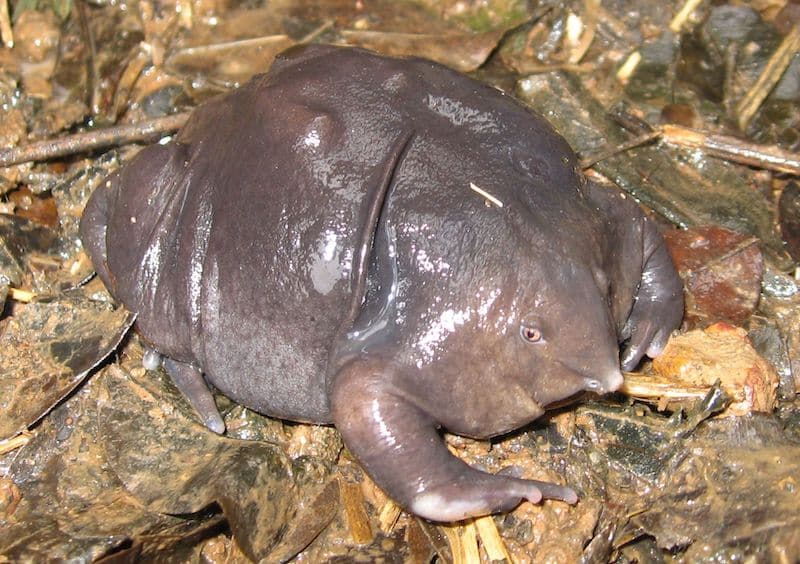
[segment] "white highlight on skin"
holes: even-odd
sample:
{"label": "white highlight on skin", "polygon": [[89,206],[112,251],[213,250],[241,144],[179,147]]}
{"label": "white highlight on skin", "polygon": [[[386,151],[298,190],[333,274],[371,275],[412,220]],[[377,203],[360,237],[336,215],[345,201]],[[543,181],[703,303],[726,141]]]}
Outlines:
{"label": "white highlight on skin", "polygon": [[315,148],[319,147],[320,143],[320,138],[318,130],[312,130],[304,138],[303,142],[306,146],[311,148]]}
{"label": "white highlight on skin", "polygon": [[189,277],[190,308],[190,312],[193,323],[199,323],[201,315],[201,300],[203,284],[203,263],[205,259],[210,235],[212,211],[209,203],[205,200],[199,209],[192,252]]}
{"label": "white highlight on skin", "polygon": [[381,413],[380,404],[377,399],[373,399],[371,404],[372,420],[378,424],[379,432],[382,439],[387,446],[394,447],[397,443],[395,436],[394,436]]}
{"label": "white highlight on skin", "polygon": [[443,96],[436,96],[428,94],[426,102],[430,110],[448,119],[452,124],[457,126],[466,125],[475,132],[480,133],[494,133],[499,131],[495,118],[489,113],[474,109],[464,105],[459,101]]}
{"label": "white highlight on skin", "polygon": [[162,253],[161,248],[161,240],[156,238],[150,246],[148,246],[142,258],[141,279],[143,281],[142,288],[143,295],[151,295],[154,293],[158,280],[160,269]]}
{"label": "white highlight on skin", "polygon": [[466,310],[456,311],[452,309],[447,309],[440,314],[439,318],[431,323],[428,328],[419,338],[414,345],[415,349],[422,352],[424,359],[417,360],[417,366],[421,368],[423,361],[428,362],[432,360],[439,349],[441,345],[450,334],[456,331],[456,327],[462,325],[470,319],[470,311]]}
{"label": "white highlight on skin", "polygon": [[418,267],[422,270],[429,272],[445,273],[450,269],[450,264],[438,258],[435,263],[431,260],[427,253],[424,249],[419,249],[415,256]]}
{"label": "white highlight on skin", "polygon": [[344,267],[339,260],[334,260],[338,247],[339,249],[337,234],[334,230],[327,230],[318,244],[317,251],[317,256],[310,268],[310,276],[315,290],[321,294],[326,295],[333,289],[335,285],[341,278],[344,271]]}
{"label": "white highlight on skin", "polygon": [[[495,288],[491,290],[486,298],[482,300],[480,304],[477,309],[477,312],[481,320],[485,320],[490,309],[493,304],[497,298],[501,294],[500,290]],[[475,296],[480,299],[480,295]]]}
{"label": "white highlight on skin", "polygon": [[488,512],[489,508],[479,500],[458,499],[456,500],[447,500],[442,496],[432,492],[419,494],[412,502],[409,507],[413,513],[424,518],[436,521],[458,521],[471,516]]}
{"label": "white highlight on skin", "polygon": [[622,374],[618,369],[609,374],[606,380],[607,384],[606,392],[611,392],[615,391],[621,387],[623,383],[624,379]]}

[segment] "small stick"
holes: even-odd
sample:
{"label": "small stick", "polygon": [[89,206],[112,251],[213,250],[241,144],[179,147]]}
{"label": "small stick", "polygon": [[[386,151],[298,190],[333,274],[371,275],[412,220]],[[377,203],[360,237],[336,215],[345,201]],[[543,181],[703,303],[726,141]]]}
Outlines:
{"label": "small stick", "polygon": [[381,509],[379,513],[378,521],[380,530],[385,533],[390,533],[393,529],[401,513],[401,509],[397,504],[388,499]]}
{"label": "small stick", "polygon": [[11,287],[9,287],[8,292],[8,296],[13,300],[18,302],[27,303],[31,302],[37,295],[32,292],[27,290]]}
{"label": "small stick", "polygon": [[501,537],[495,523],[494,518],[490,515],[475,518],[474,522],[477,532],[487,556],[490,562],[501,561],[505,560],[508,564],[512,564],[513,560],[508,552],[504,542]]}
{"label": "small stick", "polygon": [[269,46],[267,45],[290,43],[291,39],[285,35],[278,34],[218,43],[184,48],[176,51],[168,58],[171,60],[181,57],[194,57],[205,56],[241,48],[248,47]]}
{"label": "small stick", "polygon": [[485,198],[489,203],[493,204],[499,208],[503,208],[503,202],[497,198],[481,188],[474,184],[475,183],[470,182],[469,186],[471,190],[472,190]]}
{"label": "small stick", "polygon": [[601,161],[605,160],[615,155],[639,146],[646,144],[662,135],[660,131],[656,130],[638,136],[624,143],[609,149],[581,159],[580,166],[582,169],[586,169]]}
{"label": "small stick", "polygon": [[636,50],[629,55],[625,62],[621,65],[616,74],[616,77],[618,81],[624,84],[628,81],[641,61],[642,57],[640,52]]}
{"label": "small stick", "polygon": [[349,482],[345,480],[340,480],[340,498],[344,507],[345,516],[349,531],[354,542],[358,544],[366,544],[372,541],[374,537],[370,524],[369,518],[364,507],[364,498],[359,484]]}
{"label": "small stick", "polygon": [[13,437],[0,441],[0,455],[4,455],[27,444],[33,435],[28,431],[22,431],[21,433]]}
{"label": "small stick", "polygon": [[86,62],[87,82],[86,95],[88,99],[87,103],[92,112],[95,116],[99,114],[102,95],[100,91],[100,79],[96,61],[97,61],[96,40],[89,21],[88,6],[84,0],[78,0],[77,7],[81,31],[81,35],[86,47]]}
{"label": "small stick", "polygon": [[0,0],[0,37],[4,46],[10,49],[14,46],[13,32],[10,19],[8,7],[8,0]]}
{"label": "small stick", "polygon": [[664,142],[674,145],[702,150],[708,155],[751,166],[800,176],[800,154],[787,151],[773,145],[761,145],[747,142],[735,137],[711,133],[700,130],[669,124],[664,124],[654,131],[643,134],[610,149],[582,158],[579,165],[586,170],[601,161],[628,150],[645,144],[660,137]]}
{"label": "small stick", "polygon": [[[579,18],[578,21],[581,25],[580,36],[572,47],[568,60],[569,63],[576,64],[580,62],[589,48],[595,37],[597,28],[597,11],[596,9],[599,4],[599,0],[584,0],[584,9],[585,19],[581,22]],[[568,29],[570,20],[568,18]]]}
{"label": "small stick", "polygon": [[669,24],[669,29],[674,33],[679,33],[683,25],[691,14],[700,4],[703,0],[687,0],[687,1]]}
{"label": "small stick", "polygon": [[770,58],[757,81],[737,106],[738,124],[741,131],[745,130],[750,121],[766,98],[778,82],[788,67],[793,57],[800,49],[800,26],[795,25],[784,38],[780,45]]}
{"label": "small stick", "polygon": [[800,154],[787,151],[773,145],[762,145],[750,143],[734,137],[709,133],[699,130],[678,126],[666,124],[660,127],[663,140],[669,143],[681,146],[700,149],[710,155],[747,165],[796,175],[800,175]]}
{"label": "small stick", "polygon": [[471,521],[466,521],[458,524],[448,524],[440,526],[448,540],[453,558],[453,564],[476,564],[480,563],[480,554],[478,548],[476,531],[474,525]]}
{"label": "small stick", "polygon": [[329,29],[333,28],[335,22],[332,20],[327,20],[321,25],[315,29],[299,40],[298,43],[302,45],[309,44],[323,33]]}
{"label": "small stick", "polygon": [[141,122],[136,124],[117,126],[70,135],[60,138],[41,141],[7,149],[0,149],[0,168],[28,162],[36,162],[85,152],[108,147],[149,140],[175,131],[184,125],[191,112],[185,112]]}

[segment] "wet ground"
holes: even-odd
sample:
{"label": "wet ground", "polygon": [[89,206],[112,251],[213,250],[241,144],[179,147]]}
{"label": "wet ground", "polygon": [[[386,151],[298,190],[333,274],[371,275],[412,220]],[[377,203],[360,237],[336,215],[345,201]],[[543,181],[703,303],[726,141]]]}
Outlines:
{"label": "wet ground", "polygon": [[[795,394],[800,380],[800,180],[800,4],[778,0],[737,4],[634,2],[417,1],[229,2],[209,0],[110,2],[18,0],[0,18],[0,188],[0,299],[0,561],[59,559],[123,561],[156,558],[214,562],[275,561],[532,562],[797,561],[800,557],[800,405]],[[487,81],[524,101],[547,118],[576,149],[592,179],[615,184],[636,198],[660,223],[686,287],[687,309],[684,325],[661,358],[627,375],[623,393],[604,399],[591,398],[554,410],[530,427],[491,443],[446,436],[453,453],[492,473],[511,466],[526,477],[568,484],[580,492],[580,503],[523,504],[511,513],[445,526],[425,522],[399,510],[364,474],[333,429],[267,419],[218,396],[228,431],[223,438],[206,430],[163,372],[142,369],[142,343],[130,329],[134,318],[111,301],[82,250],[76,230],[86,200],[98,183],[146,144],[173,133],[194,106],[265,71],[277,52],[308,41],[357,45],[390,54],[426,56]]]}

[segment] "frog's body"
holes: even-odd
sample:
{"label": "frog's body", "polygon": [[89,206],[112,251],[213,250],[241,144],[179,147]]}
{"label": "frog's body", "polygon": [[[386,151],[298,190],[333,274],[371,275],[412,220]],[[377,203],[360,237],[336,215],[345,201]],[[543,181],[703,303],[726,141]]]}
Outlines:
{"label": "frog's body", "polygon": [[310,46],[281,55],[270,70],[237,91],[201,106],[172,143],[146,148],[93,195],[81,226],[85,243],[98,272],[115,297],[136,313],[138,330],[153,348],[167,357],[167,368],[215,431],[224,429],[201,377],[241,404],[281,419],[337,424],[348,446],[379,485],[402,504],[430,519],[448,520],[508,509],[524,498],[536,501],[542,496],[575,500],[569,488],[478,472],[450,455],[436,432],[439,427],[472,437],[489,437],[518,428],[542,414],[544,406],[584,390],[612,391],[620,385],[618,342],[631,338],[622,363],[631,369],[644,354],[656,355],[682,316],[682,288],[659,235],[635,204],[616,192],[585,182],[568,145],[547,123],[501,92],[427,60],[386,58],[358,49]]}

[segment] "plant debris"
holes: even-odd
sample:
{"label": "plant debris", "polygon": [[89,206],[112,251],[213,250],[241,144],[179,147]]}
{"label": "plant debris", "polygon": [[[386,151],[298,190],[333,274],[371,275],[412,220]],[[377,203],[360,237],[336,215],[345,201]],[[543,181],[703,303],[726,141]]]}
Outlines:
{"label": "plant debris", "polygon": [[[715,560],[792,561],[800,558],[800,521],[797,477],[800,473],[800,287],[797,276],[800,253],[800,59],[797,3],[659,3],[527,2],[522,0],[361,2],[276,0],[269,2],[86,2],[20,0],[0,3],[0,267],[0,387],[0,561],[151,559],[221,562],[290,561],[486,562]],[[90,192],[145,143],[166,142],[196,104],[239,86],[267,68],[281,49],[312,42],[358,45],[391,54],[429,57],[487,81],[542,113],[582,156],[588,176],[615,185],[646,207],[662,227],[687,289],[687,314],[682,333],[673,337],[663,355],[625,378],[624,394],[554,409],[528,428],[496,440],[478,441],[447,435],[448,447],[467,463],[488,470],[565,483],[579,491],[580,503],[522,504],[510,513],[445,525],[418,520],[387,499],[352,459],[333,428],[270,420],[216,395],[228,432],[222,437],[208,431],[162,371],[141,368],[143,350],[130,313],[114,304],[96,278],[78,240],[78,222]],[[503,204],[477,186],[464,186],[465,197]]]}

